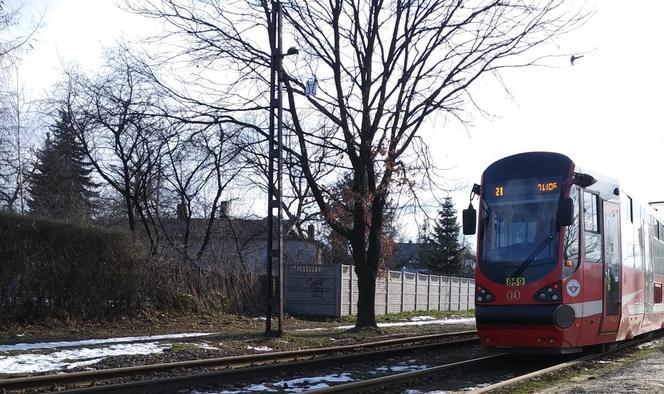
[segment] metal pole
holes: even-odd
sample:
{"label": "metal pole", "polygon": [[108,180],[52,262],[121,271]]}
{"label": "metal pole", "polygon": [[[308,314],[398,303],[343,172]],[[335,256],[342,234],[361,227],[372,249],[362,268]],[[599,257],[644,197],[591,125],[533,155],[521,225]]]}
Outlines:
{"label": "metal pole", "polygon": [[283,325],[282,327],[284,304],[284,273],[282,217],[282,178],[283,156],[283,94],[282,85],[283,73],[282,62],[283,58],[282,27],[282,12],[280,3],[276,1],[277,15],[277,52],[278,56],[277,73],[277,178],[278,200],[279,202],[277,210],[278,223],[276,227],[276,237],[278,241],[278,308],[278,328],[277,333],[280,337],[283,333]]}
{"label": "metal pole", "polygon": [[[270,96],[269,145],[268,192],[267,247],[268,300],[266,322],[266,334],[274,334],[281,336],[283,332],[284,276],[283,251],[282,216],[282,170],[283,162],[282,158],[283,122],[282,61],[284,55],[282,51],[282,21],[281,4],[277,1],[273,1],[271,11],[271,29],[270,33],[271,61]],[[278,327],[276,333],[272,332],[271,322],[274,304],[274,283],[272,274],[276,263],[278,281],[277,294],[277,311]]]}
{"label": "metal pole", "polygon": [[276,46],[277,24],[277,9],[273,1],[271,11],[269,37],[271,53],[270,75],[270,94],[269,103],[270,107],[269,118],[268,165],[268,202],[267,225],[267,246],[266,253],[267,257],[266,278],[267,283],[266,328],[266,334],[272,334],[272,329],[271,324],[274,301],[273,268],[273,258],[275,254],[273,242],[273,235],[274,217],[273,210],[275,203],[279,204],[275,197],[274,178],[275,134],[275,109],[276,105],[275,96],[276,87],[275,80],[275,75],[277,68],[277,64],[278,54]]}

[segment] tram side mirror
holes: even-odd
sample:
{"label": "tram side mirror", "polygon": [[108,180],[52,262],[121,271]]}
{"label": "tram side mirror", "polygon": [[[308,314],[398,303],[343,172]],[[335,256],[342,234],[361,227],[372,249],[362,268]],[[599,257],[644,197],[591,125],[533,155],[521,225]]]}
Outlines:
{"label": "tram side mirror", "polygon": [[572,198],[561,198],[558,203],[557,222],[558,226],[570,226],[573,222],[574,211],[573,200]]}
{"label": "tram side mirror", "polygon": [[476,233],[476,222],[477,220],[476,211],[471,203],[468,209],[462,210],[462,219],[463,235],[472,235]]}

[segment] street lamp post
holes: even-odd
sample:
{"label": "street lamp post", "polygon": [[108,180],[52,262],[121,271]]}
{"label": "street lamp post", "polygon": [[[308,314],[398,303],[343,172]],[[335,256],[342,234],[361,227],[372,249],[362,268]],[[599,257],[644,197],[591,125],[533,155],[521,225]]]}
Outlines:
{"label": "street lamp post", "polygon": [[278,303],[277,307],[278,327],[275,335],[280,336],[283,332],[284,279],[282,211],[282,179],[283,122],[282,61],[284,56],[297,54],[298,50],[293,47],[289,48],[286,54],[282,53],[282,19],[281,4],[277,1],[272,1],[270,30],[269,34],[271,54],[270,101],[269,132],[268,171],[267,262],[267,291],[266,335],[274,334],[271,325],[274,303],[273,268],[276,262],[278,278]]}

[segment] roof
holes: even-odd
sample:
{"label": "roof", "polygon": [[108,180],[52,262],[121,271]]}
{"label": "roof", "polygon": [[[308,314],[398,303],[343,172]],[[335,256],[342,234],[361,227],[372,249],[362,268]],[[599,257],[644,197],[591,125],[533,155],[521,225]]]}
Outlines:
{"label": "roof", "polygon": [[[227,217],[215,218],[210,235],[218,239],[223,238],[246,239],[267,239],[267,219],[243,219]],[[208,219],[202,218],[190,218],[190,233],[192,237],[201,238],[204,236],[208,225]],[[185,232],[186,221],[182,219],[173,219],[162,220],[166,229],[173,232]],[[284,239],[289,240],[307,240],[300,237],[291,227],[291,231],[284,235]],[[285,227],[293,222],[288,222]]]}
{"label": "roof", "polygon": [[389,265],[394,265],[398,264],[401,265],[418,262],[419,260],[418,252],[422,244],[418,243],[409,242],[405,243],[395,243],[393,253],[388,260]]}

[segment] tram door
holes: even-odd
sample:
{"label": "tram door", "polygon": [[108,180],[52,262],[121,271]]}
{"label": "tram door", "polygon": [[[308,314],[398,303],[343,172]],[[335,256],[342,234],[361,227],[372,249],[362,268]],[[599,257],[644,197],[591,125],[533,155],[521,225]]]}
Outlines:
{"label": "tram door", "polygon": [[604,227],[604,300],[604,314],[602,322],[601,332],[605,333],[610,332],[616,332],[619,326],[621,307],[621,291],[620,287],[621,265],[619,214],[620,209],[619,204],[611,202],[604,201],[603,207]]}

